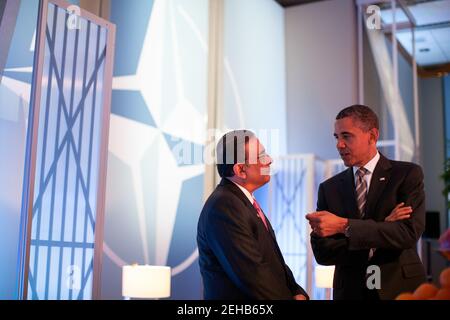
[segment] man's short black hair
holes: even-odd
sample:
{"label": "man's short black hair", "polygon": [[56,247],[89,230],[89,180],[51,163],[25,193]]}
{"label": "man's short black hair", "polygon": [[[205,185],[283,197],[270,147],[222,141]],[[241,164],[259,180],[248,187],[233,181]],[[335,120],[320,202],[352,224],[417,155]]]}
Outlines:
{"label": "man's short black hair", "polygon": [[342,119],[348,117],[350,117],[357,121],[361,124],[361,128],[365,131],[369,131],[373,128],[379,129],[379,122],[378,118],[376,114],[372,109],[367,106],[363,105],[353,105],[348,107],[347,107],[340,111],[336,117],[336,120]]}
{"label": "man's short black hair", "polygon": [[221,178],[234,176],[233,166],[238,163],[244,163],[247,157],[245,148],[251,138],[256,136],[252,131],[248,130],[235,130],[229,132],[222,136],[217,145],[216,150],[216,160],[218,173]]}

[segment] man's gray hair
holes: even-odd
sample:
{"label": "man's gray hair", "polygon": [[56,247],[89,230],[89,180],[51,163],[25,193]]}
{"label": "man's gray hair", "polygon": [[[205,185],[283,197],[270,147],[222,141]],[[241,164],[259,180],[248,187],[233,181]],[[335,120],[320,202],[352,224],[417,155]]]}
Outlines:
{"label": "man's gray hair", "polygon": [[229,132],[222,136],[218,142],[216,149],[216,160],[218,172],[221,177],[229,177],[234,175],[233,168],[234,164],[239,163],[245,163],[247,159],[246,150],[246,145],[251,138],[255,138],[256,136],[252,131],[248,130],[234,130]]}

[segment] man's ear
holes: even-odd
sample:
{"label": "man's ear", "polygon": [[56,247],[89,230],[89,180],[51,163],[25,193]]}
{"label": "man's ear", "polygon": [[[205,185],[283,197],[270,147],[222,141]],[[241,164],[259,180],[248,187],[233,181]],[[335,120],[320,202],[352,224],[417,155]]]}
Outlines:
{"label": "man's ear", "polygon": [[234,175],[240,178],[245,179],[247,178],[246,171],[245,173],[244,166],[241,164],[234,164],[233,169]]}
{"label": "man's ear", "polygon": [[370,141],[375,144],[377,143],[379,136],[379,130],[377,128],[373,128],[369,130],[370,137]]}

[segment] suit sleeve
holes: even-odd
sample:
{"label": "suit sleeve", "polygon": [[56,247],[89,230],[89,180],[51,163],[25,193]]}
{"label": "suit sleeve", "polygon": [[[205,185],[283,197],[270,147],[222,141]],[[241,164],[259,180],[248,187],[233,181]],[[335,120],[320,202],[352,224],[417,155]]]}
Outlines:
{"label": "suit sleeve", "polygon": [[304,295],[309,301],[310,298],[306,291],[299,285],[297,283],[293,274],[291,270],[288,266],[289,265],[285,264],[286,273],[287,273],[289,289],[291,290],[293,296],[300,294]]}
{"label": "suit sleeve", "polygon": [[414,247],[424,231],[425,225],[425,198],[423,180],[423,174],[421,168],[415,165],[410,170],[398,191],[398,196],[399,200],[412,207],[413,211],[409,219],[392,222],[376,222],[372,220],[357,220],[349,219],[350,231],[350,237],[349,248],[353,250],[368,248],[405,249]]}
{"label": "suit sleeve", "polygon": [[258,244],[252,234],[251,225],[245,218],[240,209],[229,202],[227,203],[216,203],[208,218],[206,236],[211,247],[220,263],[229,277],[237,287],[244,292],[252,299],[280,299],[285,300],[294,298],[285,283],[279,283],[272,272],[269,264],[264,262],[263,258],[258,248]]}
{"label": "suit sleeve", "polygon": [[[348,240],[345,236],[341,234],[337,234],[332,236],[326,237],[319,237],[312,233],[311,234],[311,243],[313,252],[316,259],[319,264],[324,265],[350,264],[351,254],[349,253],[348,244],[349,246]],[[323,183],[319,186],[317,206],[317,211],[328,210],[328,208],[325,197]]]}
{"label": "suit sleeve", "polygon": [[[309,301],[311,299],[310,298],[306,291],[297,283],[293,274],[291,270],[288,265],[284,262],[284,258],[282,257],[283,262],[287,280],[287,284],[291,292],[292,296],[297,296],[295,295],[301,294],[305,296]],[[266,217],[271,232],[274,236],[275,238],[275,233],[270,222]],[[278,250],[280,255],[283,256],[281,251],[279,248],[278,243],[276,243],[277,249]]]}

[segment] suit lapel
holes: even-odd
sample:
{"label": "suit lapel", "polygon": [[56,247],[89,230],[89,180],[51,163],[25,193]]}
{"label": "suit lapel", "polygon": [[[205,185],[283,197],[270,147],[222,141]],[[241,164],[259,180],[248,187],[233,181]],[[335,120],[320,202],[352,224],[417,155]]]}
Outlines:
{"label": "suit lapel", "polygon": [[[247,197],[234,183],[229,180],[225,178],[222,178],[221,182],[218,184],[220,185],[227,188],[229,190],[237,196],[246,206],[251,213],[251,214],[254,218],[258,220],[258,224],[259,222],[265,230],[264,222],[263,224],[263,222],[259,216],[257,211]],[[269,233],[274,240],[276,239],[274,232],[271,226],[270,222],[262,209],[260,210],[262,210],[268,224],[269,229]]]}
{"label": "suit lapel", "polygon": [[390,161],[386,158],[380,153],[380,158],[376,166],[371,179],[366,205],[366,209],[365,218],[373,218],[375,214],[376,205],[386,186],[389,180],[390,176],[390,170],[391,166]]}
{"label": "suit lapel", "polygon": [[[266,221],[268,225],[268,231],[274,240],[276,240],[276,237],[273,229],[271,224],[269,220],[262,209],[261,209],[266,219]],[[261,223],[263,223],[262,220]],[[256,213],[256,210],[255,211]]]}
{"label": "suit lapel", "polygon": [[246,195],[240,190],[238,186],[237,186],[231,181],[223,177],[219,184],[219,186],[223,186],[224,187],[235,195],[247,206],[253,207]]}
{"label": "suit lapel", "polygon": [[344,213],[347,213],[347,218],[355,218],[355,219],[359,218],[358,210],[356,200],[354,180],[353,172],[351,167],[345,171],[345,173],[341,179],[341,186],[340,191],[344,204]]}

